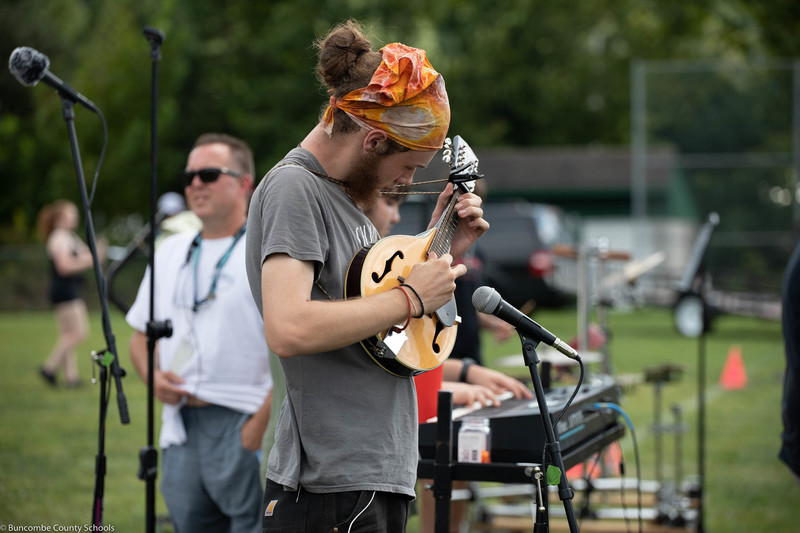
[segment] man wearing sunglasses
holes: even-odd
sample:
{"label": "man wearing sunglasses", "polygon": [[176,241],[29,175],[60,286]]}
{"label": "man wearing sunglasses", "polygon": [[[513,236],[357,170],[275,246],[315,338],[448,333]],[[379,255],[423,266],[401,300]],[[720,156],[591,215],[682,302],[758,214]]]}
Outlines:
{"label": "man wearing sunglasses", "polygon": [[[324,116],[300,144],[269,172],[254,194],[248,222],[247,271],[253,296],[263,313],[265,335],[271,351],[280,358],[286,389],[268,462],[262,531],[303,532],[339,531],[381,533],[405,531],[409,502],[415,495],[417,456],[417,411],[413,380],[389,374],[372,361],[359,342],[408,320],[410,314],[439,308],[452,298],[455,278],[466,272],[463,265],[451,267],[452,256],[445,254],[415,265],[404,282],[416,291],[407,298],[403,288],[356,299],[343,300],[345,275],[351,259],[361,248],[378,240],[377,230],[361,210],[372,205],[380,189],[411,184],[415,169],[426,167],[443,144],[449,124],[449,107],[443,79],[429,64],[424,51],[395,42],[375,52],[358,24],[348,20],[319,41],[318,73],[329,89],[330,100]],[[477,196],[464,193],[456,206],[460,219],[450,249],[460,255],[488,229]],[[449,195],[443,194],[437,207],[440,214]]]}
{"label": "man wearing sunglasses", "polygon": [[[158,341],[154,364],[154,394],[163,403],[160,442],[163,453],[161,490],[176,531],[218,531],[255,533],[261,531],[261,485],[258,453],[269,416],[272,382],[261,316],[251,297],[244,264],[247,207],[253,187],[254,166],[252,152],[245,142],[225,134],[205,134],[198,138],[181,175],[188,206],[203,224],[199,231],[180,233],[167,238],[158,247],[154,260],[155,275],[154,320],[171,320],[173,334]],[[149,319],[150,271],[149,267],[126,319],[135,330],[129,343],[133,366],[146,383],[148,374],[147,323]]]}

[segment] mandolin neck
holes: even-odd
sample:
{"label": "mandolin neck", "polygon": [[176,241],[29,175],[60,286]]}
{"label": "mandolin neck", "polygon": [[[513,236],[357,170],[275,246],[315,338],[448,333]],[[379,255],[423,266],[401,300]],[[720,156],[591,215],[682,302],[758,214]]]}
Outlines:
{"label": "mandolin neck", "polygon": [[435,227],[437,231],[432,241],[428,251],[435,253],[439,257],[450,252],[451,243],[459,221],[457,214],[455,210],[455,205],[457,204],[460,191],[458,186],[455,186],[453,195],[451,197],[447,207],[437,223]]}

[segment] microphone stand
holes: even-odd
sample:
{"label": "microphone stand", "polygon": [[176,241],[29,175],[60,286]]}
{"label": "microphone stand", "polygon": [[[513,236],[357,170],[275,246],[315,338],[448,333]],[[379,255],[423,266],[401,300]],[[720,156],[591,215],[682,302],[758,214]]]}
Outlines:
{"label": "microphone stand", "polygon": [[107,347],[99,352],[92,351],[92,360],[98,364],[100,377],[99,421],[98,449],[95,465],[95,485],[92,508],[91,524],[98,528],[102,526],[104,479],[106,471],[105,440],[105,425],[110,388],[107,382],[109,368],[117,389],[117,403],[122,425],[130,422],[126,399],[122,387],[121,379],[126,373],[119,365],[114,335],[111,326],[105,288],[106,287],[98,256],[93,221],[88,198],[74,121],[74,102],[66,91],[58,90],[62,103],[63,118],[66,122],[84,213],[87,243],[93,258],[93,265],[102,311],[102,323]]}
{"label": "microphone stand", "polygon": [[697,512],[696,533],[704,533],[704,507],[706,419],[706,338],[711,325],[712,311],[709,306],[706,295],[706,277],[705,255],[714,229],[720,222],[719,215],[715,212],[711,212],[708,216],[695,241],[690,259],[679,286],[680,295],[694,295],[700,302],[701,316],[697,317],[701,325],[697,336],[698,342],[698,353],[697,357],[698,373],[697,387],[698,391],[698,452],[697,463],[699,481],[697,489]]}
{"label": "microphone stand", "polygon": [[[696,533],[705,533],[704,520],[705,459],[706,425],[706,372],[707,368],[706,341],[710,325],[708,305],[706,300],[704,276],[706,267],[702,266],[698,269],[698,276],[700,280],[697,293],[702,304],[703,320],[701,331],[697,338],[697,357],[698,375],[697,382],[698,398],[697,402],[698,412],[698,428],[697,432],[698,446],[697,468],[698,472],[697,501],[697,518],[695,526]],[[676,479],[676,483],[680,481]]]}
{"label": "microphone stand", "polygon": [[161,57],[160,46],[164,39],[163,33],[146,25],[143,32],[151,47],[150,57],[152,61],[151,114],[151,168],[150,231],[148,235],[150,279],[149,306],[149,320],[147,324],[148,373],[147,380],[148,395],[147,418],[147,445],[140,449],[140,469],[137,476],[146,482],[146,532],[155,533],[155,484],[158,467],[158,452],[154,445],[154,360],[155,348],[158,338],[172,336],[172,326],[170,320],[158,321],[154,320],[154,298],[155,276],[154,264],[157,191],[157,107],[158,63]]}
{"label": "microphone stand", "polygon": [[[558,494],[563,503],[570,533],[578,533],[579,530],[572,504],[574,493],[568,484],[559,441],[556,438],[552,420],[547,405],[546,397],[540,376],[536,367],[540,361],[536,352],[536,347],[539,342],[527,338],[523,333],[518,333],[521,340],[525,365],[529,368],[546,438],[545,450],[550,456],[553,465],[560,470],[560,477]],[[534,533],[546,533],[549,529],[549,524],[547,506],[547,491],[545,486],[541,493],[541,504],[537,509]]]}
{"label": "microphone stand", "polygon": [[[141,248],[144,254],[143,244],[149,241],[149,236],[152,231],[155,231],[148,222],[142,229],[128,244],[123,253],[122,257],[111,263],[106,270],[106,276],[107,292],[109,300],[118,307],[123,314],[127,314],[131,306],[118,294],[114,291],[114,281],[119,271],[127,265]],[[160,223],[157,216],[155,222]]]}

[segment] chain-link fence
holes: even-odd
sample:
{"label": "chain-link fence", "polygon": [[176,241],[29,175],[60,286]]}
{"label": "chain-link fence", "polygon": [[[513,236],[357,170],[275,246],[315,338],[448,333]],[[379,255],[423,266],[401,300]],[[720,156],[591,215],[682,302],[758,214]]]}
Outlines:
{"label": "chain-link fence", "polygon": [[[720,221],[706,251],[705,268],[716,288],[728,291],[779,293],[783,271],[797,239],[800,225],[800,192],[798,186],[800,157],[800,60],[769,60],[754,63],[720,57],[717,61],[635,61],[631,68],[632,126],[631,134],[633,194],[632,211],[638,227],[646,227],[645,222],[668,216],[696,221],[698,228],[711,212],[719,213]],[[676,152],[676,165],[667,190],[654,191],[648,176],[654,171],[647,152],[656,147],[669,147]],[[647,247],[654,244],[640,241],[640,246]]]}

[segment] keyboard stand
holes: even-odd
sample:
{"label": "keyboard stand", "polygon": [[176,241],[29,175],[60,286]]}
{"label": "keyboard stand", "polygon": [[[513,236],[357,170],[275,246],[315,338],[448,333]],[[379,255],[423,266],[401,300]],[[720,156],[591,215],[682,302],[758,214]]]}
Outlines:
{"label": "keyboard stand", "polygon": [[[542,468],[539,463],[461,463],[453,461],[452,392],[443,390],[438,392],[435,456],[433,460],[421,459],[418,464],[418,479],[433,479],[433,493],[435,501],[435,533],[450,533],[450,509],[453,481],[482,481],[519,484],[523,483],[536,484],[534,477],[536,467]],[[563,465],[568,469],[588,459],[593,454],[612,443],[621,439],[626,428],[623,423],[618,423],[598,433],[563,452]],[[546,516],[547,497],[545,492],[545,497],[539,499],[545,508],[544,515]],[[542,490],[546,490],[546,486],[542,482]]]}

